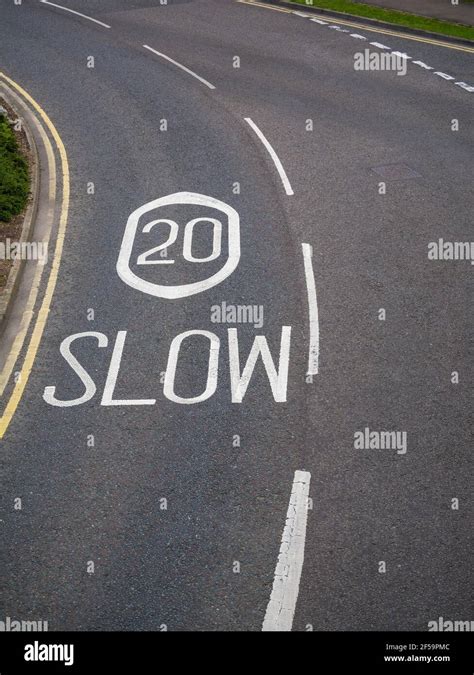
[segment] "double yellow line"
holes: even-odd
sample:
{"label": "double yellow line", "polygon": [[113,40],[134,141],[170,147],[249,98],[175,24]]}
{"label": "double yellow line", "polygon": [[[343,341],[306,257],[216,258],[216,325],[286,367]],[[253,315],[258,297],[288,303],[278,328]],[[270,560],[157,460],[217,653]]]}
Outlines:
{"label": "double yellow line", "polygon": [[[457,45],[439,40],[403,33],[345,20],[326,15],[321,15],[311,12],[308,16],[332,23],[343,25],[366,31],[384,34],[405,39],[465,52],[470,53],[474,53],[474,47]],[[295,4],[295,9],[274,6],[262,3],[255,0],[236,0],[241,3],[291,14],[296,11],[300,11],[304,12],[305,6]]]}
{"label": "double yellow line", "polygon": [[61,163],[62,179],[62,201],[55,249],[50,272],[44,296],[34,326],[20,373],[0,420],[0,440],[4,436],[16,411],[29,379],[38,350],[47,320],[58,277],[59,269],[63,251],[68,216],[70,193],[69,167],[65,147],[54,125],[46,113],[36,101],[20,86],[0,71],[0,80],[4,81],[15,90],[37,111],[48,129],[57,147]]}

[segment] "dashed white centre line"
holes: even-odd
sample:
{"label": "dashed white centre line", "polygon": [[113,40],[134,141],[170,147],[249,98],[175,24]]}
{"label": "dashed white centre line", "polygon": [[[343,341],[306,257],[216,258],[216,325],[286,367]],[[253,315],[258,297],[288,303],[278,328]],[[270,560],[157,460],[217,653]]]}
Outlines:
{"label": "dashed white centre line", "polygon": [[150,51],[156,55],[172,63],[179,68],[192,76],[197,79],[206,86],[210,89],[214,90],[215,86],[185,66],[174,60],[166,55],[162,53],[157,51],[151,47],[147,45],[143,45],[144,48]]}
{"label": "dashed white centre line", "polygon": [[309,325],[310,329],[308,365],[307,375],[313,375],[318,374],[319,368],[319,344],[320,340],[319,319],[316,288],[312,260],[312,248],[310,244],[304,243],[302,245],[304,263],[304,267],[307,289],[309,313]]}
{"label": "dashed white centre line", "polygon": [[370,42],[370,44],[381,49],[388,50],[392,49],[391,48],[378,42],[374,41],[372,42]]}
{"label": "dashed white centre line", "polygon": [[66,11],[81,17],[109,29],[112,27],[105,23],[86,15],[79,12],[63,6],[53,3],[48,0],[40,0],[41,3]]}
{"label": "dashed white centre line", "polygon": [[450,81],[455,79],[455,78],[443,72],[437,71],[436,70],[433,74],[438,76],[446,80]]}
{"label": "dashed white centre line", "polygon": [[308,510],[308,498],[311,474],[306,471],[295,471],[291,495],[277,563],[274,576],[273,587],[261,631],[291,631],[296,607],[303,564]]}
{"label": "dashed white centre line", "polygon": [[268,152],[274,163],[282,181],[285,191],[288,196],[295,195],[284,168],[277,154],[258,126],[253,122],[251,118],[245,118],[245,120],[253,130]]}

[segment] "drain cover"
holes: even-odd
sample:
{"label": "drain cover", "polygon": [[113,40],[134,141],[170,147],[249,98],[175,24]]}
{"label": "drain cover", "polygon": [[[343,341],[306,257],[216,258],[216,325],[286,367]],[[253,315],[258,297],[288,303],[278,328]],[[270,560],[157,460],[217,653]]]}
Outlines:
{"label": "drain cover", "polygon": [[395,164],[381,165],[372,168],[372,171],[385,178],[391,180],[401,180],[421,177],[421,175],[405,164],[401,163],[393,163]]}

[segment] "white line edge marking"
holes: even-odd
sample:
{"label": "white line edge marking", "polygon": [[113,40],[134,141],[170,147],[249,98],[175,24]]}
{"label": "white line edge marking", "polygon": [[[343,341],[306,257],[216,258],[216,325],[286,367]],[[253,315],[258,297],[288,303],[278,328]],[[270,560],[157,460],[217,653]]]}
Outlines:
{"label": "white line edge marking", "polygon": [[270,155],[277,169],[285,189],[286,194],[289,196],[295,195],[281,161],[273,148],[259,128],[252,120],[251,118],[244,118],[245,120],[253,130],[265,147]]}
{"label": "white line edge marking", "polygon": [[303,243],[302,248],[304,260],[304,267],[307,289],[309,313],[309,325],[310,329],[308,365],[307,375],[314,375],[319,373],[319,354],[320,344],[319,318],[316,288],[312,260],[313,253],[311,244]]}
{"label": "white line edge marking", "polygon": [[273,586],[262,627],[262,631],[291,631],[296,607],[303,564],[308,510],[308,498],[311,475],[308,471],[295,471],[290,499],[277,563],[274,576]]}
{"label": "white line edge marking", "polygon": [[148,50],[162,58],[168,61],[197,79],[206,86],[210,89],[214,90],[216,87],[190,69],[162,53],[157,51],[151,47],[147,45],[143,45],[144,48]]}
{"label": "white line edge marking", "polygon": [[48,0],[40,0],[41,3],[66,11],[86,19],[91,21],[104,27],[110,29],[111,26],[89,16],[83,14],[79,12],[63,6],[53,3]]}

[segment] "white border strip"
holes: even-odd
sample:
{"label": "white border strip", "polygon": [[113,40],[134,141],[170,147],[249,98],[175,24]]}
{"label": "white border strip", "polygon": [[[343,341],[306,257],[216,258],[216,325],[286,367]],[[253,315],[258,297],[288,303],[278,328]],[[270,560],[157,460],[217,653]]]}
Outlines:
{"label": "white border strip", "polygon": [[310,329],[309,346],[308,366],[307,375],[314,375],[319,373],[320,332],[319,327],[319,317],[316,288],[312,260],[312,246],[306,243],[302,243],[302,247],[304,262],[304,267],[307,289],[309,313],[309,325]]}
{"label": "white border strip", "polygon": [[185,66],[179,63],[171,58],[160,52],[159,52],[147,45],[143,45],[144,48],[152,52],[162,58],[170,62],[179,68],[192,76],[197,79],[206,86],[210,89],[214,90],[215,86],[203,78],[198,75],[193,71],[189,69]]}
{"label": "white border strip", "polygon": [[41,3],[66,11],[91,21],[104,27],[110,29],[111,26],[93,18],[71,9],[51,2],[48,0],[40,0]]}
{"label": "white border strip", "polygon": [[253,130],[265,147],[270,155],[275,165],[284,186],[286,194],[291,197],[294,193],[286,173],[280,160],[273,148],[256,124],[253,122],[251,118],[244,118],[245,120]]}
{"label": "white border strip", "polygon": [[261,631],[291,631],[296,607],[303,564],[308,510],[308,498],[311,474],[305,471],[295,471],[291,495],[277,563],[275,571],[273,587]]}

